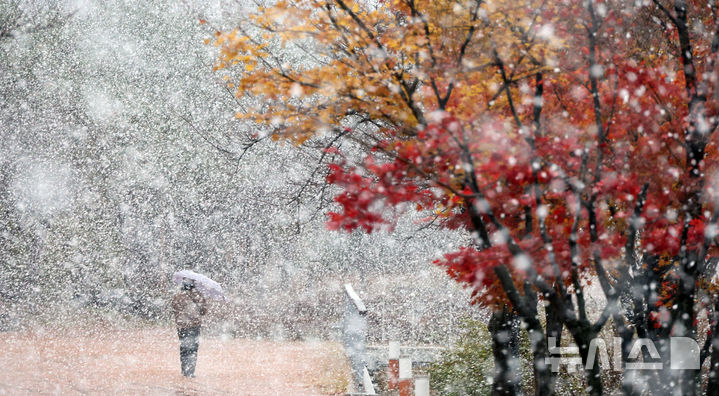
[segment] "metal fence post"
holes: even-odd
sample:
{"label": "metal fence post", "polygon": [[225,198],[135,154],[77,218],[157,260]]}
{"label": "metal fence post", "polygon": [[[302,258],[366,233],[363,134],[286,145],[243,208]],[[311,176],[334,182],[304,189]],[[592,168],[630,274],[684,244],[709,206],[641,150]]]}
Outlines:
{"label": "metal fence post", "polygon": [[400,344],[396,341],[389,341],[388,366],[388,386],[387,384],[389,390],[394,390],[398,388],[399,370]]}
{"label": "metal fence post", "polygon": [[403,357],[399,359],[399,396],[411,396],[412,392],[412,383],[413,379],[412,368],[412,359],[409,357]]}
{"label": "metal fence post", "polygon": [[343,324],[343,342],[352,367],[355,383],[358,385],[363,384],[363,373],[364,369],[367,364],[366,349],[367,322],[366,313],[366,308],[364,304],[350,284],[345,284],[345,310]]}
{"label": "metal fence post", "polygon": [[415,387],[414,396],[430,396],[430,384],[428,375],[417,375],[414,379],[415,383]]}

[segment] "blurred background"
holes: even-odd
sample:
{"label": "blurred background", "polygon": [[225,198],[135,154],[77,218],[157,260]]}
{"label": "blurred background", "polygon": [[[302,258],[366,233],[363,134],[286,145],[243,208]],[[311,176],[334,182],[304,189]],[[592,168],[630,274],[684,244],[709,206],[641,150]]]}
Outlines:
{"label": "blurred background", "polygon": [[218,49],[205,43],[219,29],[229,28],[250,5],[239,1],[40,1],[0,0],[0,329],[9,330],[68,322],[95,321],[170,325],[168,301],[175,289],[170,279],[174,271],[187,268],[204,273],[222,284],[230,300],[213,306],[208,332],[236,337],[265,337],[279,339],[338,338],[344,301],[343,284],[350,282],[368,307],[369,341],[400,340],[421,343],[445,343],[457,333],[450,331],[462,317],[482,318],[482,311],[469,305],[469,295],[431,262],[465,242],[469,236],[438,229],[419,221],[423,215],[409,211],[402,216],[394,233],[352,234],[326,231],[324,214],[332,205],[332,189],[323,183],[326,170],[313,152],[269,141],[261,130],[236,120],[233,114],[243,106],[213,69]]}

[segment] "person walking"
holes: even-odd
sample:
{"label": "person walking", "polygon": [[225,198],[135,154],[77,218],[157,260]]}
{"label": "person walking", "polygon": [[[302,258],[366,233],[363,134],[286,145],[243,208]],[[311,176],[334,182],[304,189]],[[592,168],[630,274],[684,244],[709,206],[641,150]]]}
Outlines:
{"label": "person walking", "polygon": [[193,280],[188,278],[183,278],[182,287],[174,296],[172,302],[172,306],[180,344],[180,357],[182,374],[186,377],[194,378],[199,342],[200,330],[202,323],[202,318],[206,312],[206,301],[202,294],[197,291]]}

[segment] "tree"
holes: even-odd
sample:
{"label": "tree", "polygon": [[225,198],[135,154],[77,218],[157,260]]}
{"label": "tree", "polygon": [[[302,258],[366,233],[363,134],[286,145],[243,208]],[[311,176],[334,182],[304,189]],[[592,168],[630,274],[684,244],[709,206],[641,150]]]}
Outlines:
{"label": "tree", "polygon": [[[536,394],[552,394],[556,378],[547,365],[547,336],[559,337],[566,328],[587,362],[590,342],[610,320],[621,338],[625,359],[636,337],[654,339],[663,353],[665,371],[646,371],[645,383],[655,392],[666,392],[671,383],[687,395],[700,392],[699,370],[669,371],[667,352],[670,335],[704,340],[701,361],[710,358],[708,389],[717,389],[719,364],[716,268],[717,187],[716,116],[716,61],[719,39],[715,2],[655,0],[647,4],[627,1],[481,1],[380,0],[376,3],[346,0],[281,1],[251,14],[236,30],[217,33],[216,44],[222,49],[216,69],[239,70],[227,76],[240,97],[252,97],[258,105],[237,115],[273,129],[273,137],[301,145],[322,142],[322,157],[330,169],[326,181],[337,187],[336,210],[329,213],[328,226],[333,229],[373,231],[393,225],[400,213],[411,208],[428,213],[427,220],[446,228],[467,230],[472,238],[465,247],[436,261],[455,279],[473,289],[474,302],[494,309],[493,330],[511,332],[516,315],[528,331],[533,353]],[[508,374],[512,360],[501,342],[495,342],[495,394],[512,394],[519,386]],[[607,302],[597,316],[586,310],[585,283],[598,280]],[[602,394],[603,387],[598,364],[585,371],[590,394]],[[622,389],[627,395],[643,392],[637,377],[626,376]],[[307,54],[300,63],[287,63],[282,56],[290,48]],[[539,320],[538,301],[545,301],[546,321]],[[706,311],[711,323],[701,328],[697,319]]]}

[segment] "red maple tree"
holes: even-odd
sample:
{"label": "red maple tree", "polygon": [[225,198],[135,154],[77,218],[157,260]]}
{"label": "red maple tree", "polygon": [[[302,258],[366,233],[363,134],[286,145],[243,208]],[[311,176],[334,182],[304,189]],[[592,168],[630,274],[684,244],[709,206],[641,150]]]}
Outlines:
{"label": "red maple tree", "polygon": [[[265,46],[248,47],[223,36],[225,61],[254,59],[240,85],[242,94],[260,79],[273,78],[271,96],[280,109],[253,118],[274,126],[276,135],[304,143],[313,127],[335,133],[325,149],[333,158],[326,181],[340,188],[335,200],[339,208],[328,215],[331,229],[372,231],[395,224],[397,213],[410,208],[428,213],[428,220],[447,228],[468,230],[470,244],[437,260],[453,278],[473,289],[474,302],[492,308],[498,318],[516,314],[524,323],[532,341],[536,393],[552,394],[555,380],[547,365],[546,336],[560,337],[566,327],[587,361],[590,342],[610,319],[622,338],[625,359],[635,337],[665,341],[670,335],[706,339],[701,362],[711,354],[711,374],[719,368],[718,328],[719,300],[715,281],[719,187],[715,181],[719,166],[716,137],[718,105],[716,62],[719,43],[718,8],[703,1],[654,1],[644,6],[621,0],[555,1],[504,3],[468,2],[464,3],[393,0],[374,11],[362,10],[359,3],[342,1],[308,2],[317,9],[301,15],[312,19],[321,55],[338,61],[336,68],[350,67],[352,76],[344,86],[333,83],[331,69],[290,70],[272,65]],[[671,380],[686,393],[697,391],[696,372],[664,377],[657,372],[647,373],[652,390],[660,392]],[[607,300],[596,319],[587,311],[583,285],[596,279]],[[331,82],[335,99],[288,104],[301,87],[309,95],[327,95],[323,79]],[[299,29],[280,30],[267,19],[259,19],[258,26],[287,40],[298,39]],[[586,372],[590,393],[601,394],[603,387],[597,364]],[[500,369],[494,391],[511,394],[518,386]],[[334,144],[343,139],[360,146],[362,155],[340,151]],[[707,311],[712,321],[700,336],[697,318]],[[546,301],[547,322],[539,321],[538,300]],[[282,101],[279,83],[294,91]],[[627,394],[638,391],[628,381],[622,387]],[[366,86],[347,86],[364,75]],[[717,375],[710,375],[709,386],[719,386]],[[283,1],[270,14],[287,10]]]}

